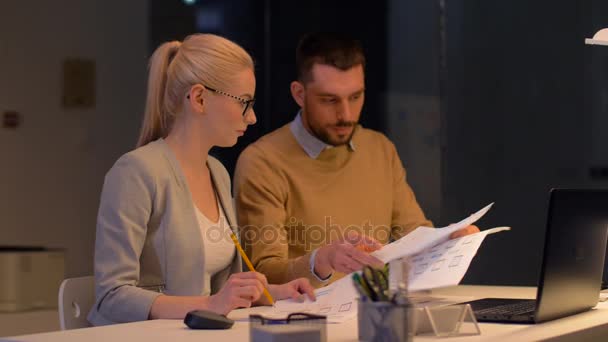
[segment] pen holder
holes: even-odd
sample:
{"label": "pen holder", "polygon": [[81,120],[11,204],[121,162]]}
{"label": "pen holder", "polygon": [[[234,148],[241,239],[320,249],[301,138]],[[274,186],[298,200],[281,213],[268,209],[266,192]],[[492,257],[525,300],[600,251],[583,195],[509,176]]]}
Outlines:
{"label": "pen holder", "polygon": [[413,308],[409,305],[400,305],[389,302],[380,302],[366,301],[358,299],[358,337],[360,341],[372,341],[376,342],[385,341],[413,341],[414,331]]}

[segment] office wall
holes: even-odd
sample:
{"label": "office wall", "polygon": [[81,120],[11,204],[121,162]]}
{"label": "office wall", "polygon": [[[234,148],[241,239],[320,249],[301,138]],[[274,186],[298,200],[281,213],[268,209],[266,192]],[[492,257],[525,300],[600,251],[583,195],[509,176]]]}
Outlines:
{"label": "office wall", "polygon": [[[36,245],[65,248],[67,252],[67,276],[91,274],[96,215],[100,191],[104,175],[116,158],[134,146],[144,102],[147,55],[148,10],[146,0],[104,1],[63,0],[59,1],[0,1],[0,115],[7,110],[20,112],[22,123],[17,129],[0,129],[0,245]],[[96,104],[90,108],[66,108],[62,106],[62,64],[65,58],[89,58],[95,62],[96,76],[95,88]]]}
{"label": "office wall", "polygon": [[[596,172],[593,177],[597,180],[604,179],[604,185],[608,188],[608,154],[607,150],[608,144],[608,50],[605,46],[595,46],[587,45],[584,50],[584,85],[583,90],[584,94],[585,110],[591,115],[592,119],[591,129],[589,133],[592,144],[590,154],[590,163]],[[583,32],[586,38],[592,38],[595,33],[601,29],[608,28],[608,2],[598,0],[594,0],[585,7],[587,13]]]}
{"label": "office wall", "polygon": [[608,187],[607,121],[608,97],[607,48],[584,46],[584,38],[607,26],[608,3],[600,0],[570,1],[460,1],[392,0],[389,7],[389,80],[387,129],[408,171],[408,179],[427,215],[439,225],[449,224],[494,201],[496,205],[479,224],[481,228],[509,225],[514,231],[487,238],[464,279],[466,283],[534,285],[538,278],[547,211],[548,190],[553,187]]}
{"label": "office wall", "polygon": [[390,0],[388,7],[387,36],[388,46],[388,75],[386,99],[387,103],[386,123],[386,133],[395,145],[407,172],[407,180],[415,192],[418,201],[428,218],[441,225],[441,200],[442,194],[441,161],[442,155],[440,90],[439,67],[439,7],[437,1],[419,0]]}
{"label": "office wall", "polygon": [[[496,1],[448,1],[447,30],[448,57],[447,62],[447,113],[446,117],[447,151],[443,166],[446,170],[442,213],[447,217],[461,217],[490,202],[497,202],[493,210],[479,223],[483,227],[510,225],[514,230],[487,238],[464,281],[474,283],[534,285],[538,279],[546,224],[548,192],[552,187],[607,187],[606,179],[595,179],[590,176],[590,167],[599,162],[606,163],[605,146],[596,145],[602,140],[598,126],[605,122],[598,113],[590,110],[589,98],[584,89],[592,89],[587,76],[590,65],[585,62],[589,47],[584,45],[584,38],[596,32],[591,26],[591,18],[604,18],[604,26],[608,26],[605,9],[594,8],[600,1]],[[604,151],[603,160],[599,161],[599,149]]]}

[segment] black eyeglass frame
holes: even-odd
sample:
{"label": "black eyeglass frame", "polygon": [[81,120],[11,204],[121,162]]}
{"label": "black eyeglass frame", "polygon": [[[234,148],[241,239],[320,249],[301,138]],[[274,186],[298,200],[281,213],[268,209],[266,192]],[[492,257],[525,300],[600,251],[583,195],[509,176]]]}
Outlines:
{"label": "black eyeglass frame", "polygon": [[[243,105],[244,105],[244,109],[242,114],[243,118],[247,113],[248,110],[253,107],[254,104],[256,99],[254,98],[250,99],[246,99],[238,96],[233,95],[229,93],[209,87],[205,85],[203,85],[205,89],[216,93],[222,95],[233,98],[239,102]],[[187,97],[189,100],[190,96],[188,93]]]}

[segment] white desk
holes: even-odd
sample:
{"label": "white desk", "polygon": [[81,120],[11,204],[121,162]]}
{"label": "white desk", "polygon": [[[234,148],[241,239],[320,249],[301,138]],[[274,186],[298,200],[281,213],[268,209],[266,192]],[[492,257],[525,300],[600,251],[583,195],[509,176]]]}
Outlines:
{"label": "white desk", "polygon": [[[249,324],[238,320],[231,330],[189,330],[180,320],[157,320],[67,331],[8,337],[6,341],[110,341],[198,341],[249,341]],[[608,341],[608,302],[598,304],[596,309],[584,313],[537,325],[503,324],[479,324],[483,335],[442,339],[449,342],[470,341],[514,341],[518,342],[551,339],[562,341]],[[534,298],[536,289],[529,287],[460,286],[434,291],[433,295],[468,296],[472,298],[495,297]],[[357,321],[355,319],[341,324],[328,324],[328,341],[357,341]],[[251,312],[262,312],[267,308],[259,307],[245,310],[237,310],[232,317],[245,317]],[[432,337],[415,337],[416,341],[436,340]]]}

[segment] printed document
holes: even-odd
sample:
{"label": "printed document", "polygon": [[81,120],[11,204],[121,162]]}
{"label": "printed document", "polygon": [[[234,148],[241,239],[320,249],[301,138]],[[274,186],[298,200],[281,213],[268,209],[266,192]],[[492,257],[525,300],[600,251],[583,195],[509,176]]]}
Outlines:
{"label": "printed document", "polygon": [[[479,247],[487,235],[510,229],[509,227],[501,227],[485,230],[481,232],[450,240],[450,234],[472,224],[478,220],[491,208],[492,203],[456,224],[441,228],[420,227],[402,238],[387,245],[371,254],[375,256],[386,263],[402,257],[411,257],[411,266],[409,276],[409,292],[456,285],[460,283]],[[300,312],[319,314],[327,316],[328,322],[339,323],[356,317],[358,293],[352,285],[352,273],[325,287],[315,290],[317,300],[313,302],[307,298],[301,301],[291,300],[281,300],[276,302],[274,307],[264,312],[267,317],[285,318],[289,313]]]}

